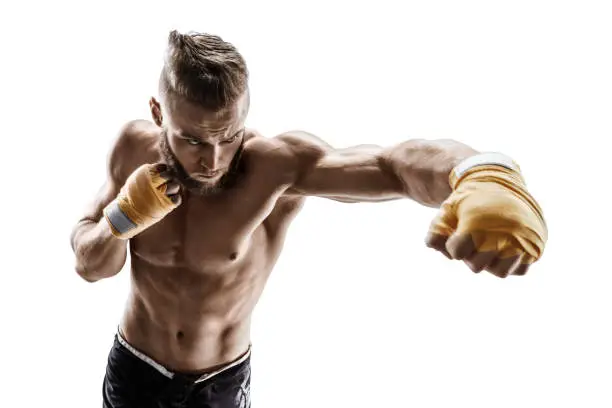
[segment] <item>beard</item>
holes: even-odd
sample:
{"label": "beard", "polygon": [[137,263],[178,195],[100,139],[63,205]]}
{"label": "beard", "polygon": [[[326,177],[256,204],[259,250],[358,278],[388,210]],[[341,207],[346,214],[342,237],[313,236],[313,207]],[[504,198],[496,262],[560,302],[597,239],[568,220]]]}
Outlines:
{"label": "beard", "polygon": [[242,155],[244,148],[244,136],[240,145],[231,162],[227,172],[217,181],[213,183],[208,183],[197,180],[190,176],[180,162],[172,150],[168,142],[167,130],[163,129],[160,136],[159,146],[159,150],[162,159],[167,165],[174,179],[180,183],[183,187],[194,195],[203,196],[209,196],[217,194],[234,186],[244,172],[244,168],[242,159]]}

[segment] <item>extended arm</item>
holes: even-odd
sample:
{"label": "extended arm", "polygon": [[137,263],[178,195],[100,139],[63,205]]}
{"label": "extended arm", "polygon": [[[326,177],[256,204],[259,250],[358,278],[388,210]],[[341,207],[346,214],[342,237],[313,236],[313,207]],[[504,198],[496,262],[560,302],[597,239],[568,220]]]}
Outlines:
{"label": "extended arm", "polygon": [[426,206],[440,208],[429,229],[425,243],[453,259],[463,260],[474,272],[487,270],[496,276],[525,275],[531,264],[542,256],[547,238],[547,228],[540,206],[527,189],[518,165],[506,155],[491,153],[481,154],[465,144],[450,139],[434,140],[413,139],[387,148],[375,146],[335,149],[311,135],[299,132],[279,136],[291,154],[293,168],[297,168],[291,190],[304,195],[313,195],[351,202],[380,201],[408,197]]}
{"label": "extended arm", "polygon": [[384,201],[405,198],[410,198],[426,206],[437,207],[451,194],[449,175],[454,167],[465,158],[479,154],[476,150],[459,142],[447,139],[439,140],[412,139],[389,147],[369,145],[340,149],[336,149],[313,135],[303,132],[291,132],[278,136],[286,145],[297,165],[298,171],[295,182],[290,191],[300,194],[324,197],[347,202],[361,202]]}

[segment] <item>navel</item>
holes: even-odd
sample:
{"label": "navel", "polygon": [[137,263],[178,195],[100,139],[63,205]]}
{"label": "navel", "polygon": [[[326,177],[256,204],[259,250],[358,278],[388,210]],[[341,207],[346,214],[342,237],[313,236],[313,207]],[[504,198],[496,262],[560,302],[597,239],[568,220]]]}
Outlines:
{"label": "navel", "polygon": [[232,260],[232,261],[237,259],[237,254],[238,256],[237,252],[234,252],[230,254],[229,259]]}
{"label": "navel", "polygon": [[182,331],[178,331],[176,335],[176,336],[178,340],[182,340],[184,336],[184,333]]}

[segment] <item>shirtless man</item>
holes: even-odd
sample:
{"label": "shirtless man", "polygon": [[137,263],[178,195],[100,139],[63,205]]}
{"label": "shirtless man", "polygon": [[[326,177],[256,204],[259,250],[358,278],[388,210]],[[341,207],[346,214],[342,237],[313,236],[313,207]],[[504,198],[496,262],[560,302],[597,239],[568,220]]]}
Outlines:
{"label": "shirtless man", "polygon": [[540,207],[527,190],[518,165],[502,154],[479,152],[454,140],[409,140],[391,147],[361,146],[338,150],[309,133],[294,131],[268,138],[244,127],[249,105],[247,64],[235,48],[215,35],[170,32],[167,53],[160,78],[158,99],[149,100],[153,122],[135,120],[122,127],[108,157],[108,177],[96,199],[74,228],[71,238],[78,274],[90,283],[119,274],[127,258],[128,242],[131,256],[131,292],[109,356],[103,388],[104,407],[250,407],[250,316],[280,253],[287,229],[309,195],[345,202],[369,202],[408,198],[439,210],[426,237],[426,245],[453,259],[464,261],[475,273],[485,270],[497,276],[524,275],[543,252],[548,233]]}

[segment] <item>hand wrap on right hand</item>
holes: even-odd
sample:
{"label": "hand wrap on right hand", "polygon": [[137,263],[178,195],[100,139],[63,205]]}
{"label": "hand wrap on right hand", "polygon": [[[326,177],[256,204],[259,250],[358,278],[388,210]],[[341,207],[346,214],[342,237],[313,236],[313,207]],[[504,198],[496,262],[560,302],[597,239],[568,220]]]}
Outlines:
{"label": "hand wrap on right hand", "polygon": [[104,208],[104,215],[114,235],[121,239],[128,239],[133,237],[160,220],[178,206],[166,194],[166,181],[160,174],[155,165],[145,164],[134,171],[128,178],[116,199]]}

